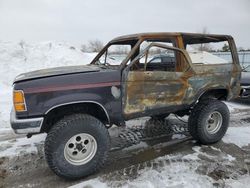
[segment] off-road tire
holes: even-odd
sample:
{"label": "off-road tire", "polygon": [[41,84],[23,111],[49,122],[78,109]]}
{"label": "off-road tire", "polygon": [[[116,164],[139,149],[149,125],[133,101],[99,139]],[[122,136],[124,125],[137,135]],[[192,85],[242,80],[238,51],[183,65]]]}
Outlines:
{"label": "off-road tire", "polygon": [[[47,136],[45,142],[45,156],[48,164],[52,171],[59,176],[68,179],[78,179],[87,176],[96,172],[102,168],[107,158],[110,147],[110,139],[109,134],[103,123],[94,117],[86,114],[74,114],[72,115],[66,116],[54,124]],[[86,133],[94,137],[96,141],[97,145],[97,149],[95,155],[90,161],[85,164],[81,165],[73,165],[67,161],[64,155],[64,151],[65,145],[70,138],[75,135],[80,133]]]}
{"label": "off-road tire", "polygon": [[[193,138],[203,144],[211,144],[220,141],[225,134],[227,130],[229,125],[230,115],[228,108],[224,103],[218,100],[214,99],[209,99],[201,101],[200,102],[196,104],[189,117],[188,124],[188,128],[189,132]],[[218,130],[218,131],[212,134],[207,131],[206,127],[206,123],[207,119],[210,116],[208,115],[214,112],[218,112],[220,113],[222,118],[222,122],[221,126]]]}

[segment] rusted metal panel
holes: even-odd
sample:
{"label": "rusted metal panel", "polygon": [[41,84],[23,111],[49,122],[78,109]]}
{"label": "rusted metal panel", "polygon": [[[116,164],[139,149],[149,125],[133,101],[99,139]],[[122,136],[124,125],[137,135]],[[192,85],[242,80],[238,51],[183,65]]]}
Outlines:
{"label": "rusted metal panel", "polygon": [[193,40],[198,38],[202,38],[209,37],[210,39],[212,38],[224,40],[231,39],[233,38],[229,35],[210,34],[194,33],[175,32],[154,32],[152,33],[142,33],[126,35],[115,38],[111,41],[111,43],[113,42],[130,40],[133,39],[139,39],[152,38],[156,38],[163,37],[161,38],[172,37],[177,37],[179,36],[184,37],[188,37]]}
{"label": "rusted metal panel", "polygon": [[126,92],[127,98],[124,110],[125,114],[128,114],[148,110],[155,108],[162,107],[177,105],[181,105],[184,95],[185,95],[184,91],[188,88],[187,79],[182,77],[182,73],[178,73],[174,72],[167,74],[163,71],[161,72],[157,72],[131,71],[128,75],[127,90],[127,94]]}
{"label": "rusted metal panel", "polygon": [[[143,34],[133,35],[133,37],[139,37],[143,42],[143,38],[170,36],[175,36],[176,38],[178,48],[172,47],[166,47],[170,49],[178,50],[178,54],[176,55],[177,61],[176,72],[154,71],[131,71],[127,70],[127,75],[124,88],[125,91],[123,104],[125,116],[130,114],[143,112],[146,114],[152,110],[171,107],[173,113],[175,106],[186,105],[192,106],[202,93],[211,89],[226,89],[228,92],[228,99],[234,98],[238,96],[240,92],[240,74],[241,68],[240,68],[235,46],[232,37],[227,35],[212,35],[194,34],[172,33],[155,33],[153,34]],[[200,37],[207,37],[207,40],[228,40],[233,54],[233,63],[229,64],[194,64],[192,63],[188,53],[184,49],[183,36],[190,37],[190,39]],[[116,39],[117,40],[126,39],[132,36],[127,36]],[[164,45],[159,45],[155,44],[155,45],[164,47]]]}

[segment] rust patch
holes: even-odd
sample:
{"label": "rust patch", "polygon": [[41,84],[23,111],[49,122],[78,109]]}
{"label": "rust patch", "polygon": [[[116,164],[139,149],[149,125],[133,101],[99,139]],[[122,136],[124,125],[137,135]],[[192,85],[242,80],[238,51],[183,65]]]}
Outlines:
{"label": "rust patch", "polygon": [[127,89],[127,95],[124,112],[128,114],[163,107],[178,105],[182,103],[186,91],[189,86],[188,79],[190,77],[182,73],[170,72],[155,72],[131,71],[128,76]]}
{"label": "rust patch", "polygon": [[[240,71],[241,69],[237,58],[237,54],[234,48],[234,43],[232,37],[224,35],[211,35],[207,36],[203,35],[183,34],[170,35],[168,35],[176,38],[176,47],[172,47],[161,45],[156,43],[152,45],[158,46],[163,48],[175,50],[176,52],[176,72],[158,71],[129,71],[125,85],[124,115],[129,115],[138,112],[144,112],[150,110],[156,110],[154,109],[173,107],[181,105],[190,105],[194,103],[201,94],[212,89],[225,89],[227,92],[227,100],[238,97],[241,89],[240,86]],[[183,37],[192,44],[198,43],[200,38],[201,39],[207,42],[212,41],[217,41],[228,40],[232,48],[231,50],[233,55],[233,63],[229,64],[192,64],[191,60],[183,42]],[[154,35],[137,35],[142,40],[148,38],[156,38],[165,37],[159,33]]]}

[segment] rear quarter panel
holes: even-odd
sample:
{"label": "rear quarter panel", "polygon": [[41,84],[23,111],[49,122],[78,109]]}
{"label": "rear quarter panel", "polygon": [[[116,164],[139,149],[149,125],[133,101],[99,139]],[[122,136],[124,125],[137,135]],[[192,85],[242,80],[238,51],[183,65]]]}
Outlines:
{"label": "rear quarter panel", "polygon": [[202,64],[193,64],[192,68],[195,73],[192,77],[189,78],[189,82],[190,86],[187,92],[186,100],[189,100],[192,96],[196,96],[195,98],[197,99],[206,91],[214,89],[225,89],[228,91],[227,100],[229,100],[238,97],[240,92],[240,71],[234,63],[230,63],[232,64],[208,64],[210,65]]}

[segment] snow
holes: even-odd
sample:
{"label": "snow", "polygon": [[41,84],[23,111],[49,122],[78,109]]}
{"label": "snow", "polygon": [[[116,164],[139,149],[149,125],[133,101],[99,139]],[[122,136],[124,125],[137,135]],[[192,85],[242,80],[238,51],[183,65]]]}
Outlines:
{"label": "snow", "polygon": [[[195,154],[190,154],[188,160],[185,155],[183,158],[179,155],[174,156],[168,155],[155,159],[150,163],[153,163],[161,161],[166,162],[164,166],[158,169],[154,169],[151,167],[147,167],[142,169],[138,171],[138,176],[137,178],[122,182],[121,183],[123,188],[133,187],[137,188],[142,187],[146,188],[165,187],[185,187],[190,188],[195,187],[199,188],[200,187],[213,187],[214,180],[208,176],[200,174],[196,172],[197,169],[200,164],[197,160],[197,152],[193,153]],[[71,187],[74,188],[78,188],[86,186],[93,187],[100,187],[97,184],[101,187],[116,187],[116,182],[104,182],[100,178],[96,178],[89,181],[83,182]],[[188,162],[184,162],[183,159],[190,161]],[[193,150],[200,149],[200,147],[198,147]]]}
{"label": "snow", "polygon": [[28,139],[27,137],[15,139],[0,142],[0,157],[10,157],[17,156],[21,153],[37,153],[37,149],[36,144],[40,144],[41,142],[45,140],[46,134],[38,134],[40,135],[35,135]]}
{"label": "snow", "polygon": [[[121,181],[122,186],[119,185],[119,187],[127,188],[131,187],[138,188],[142,187],[146,188],[169,187],[185,187],[190,188],[197,187],[213,187],[212,185],[213,181],[210,177],[196,173],[196,170],[199,164],[200,163],[194,162],[182,162],[184,161],[178,162],[177,159],[181,156],[177,155],[178,156],[165,155],[167,156],[157,158],[150,163],[152,163],[160,161],[169,162],[169,163],[158,169],[154,169],[151,167],[147,167],[142,169],[138,171],[139,176],[137,178],[122,182]],[[86,181],[71,187],[72,188],[93,187],[99,187],[103,188],[110,187],[117,187],[116,182],[106,182],[99,178],[97,178],[87,181]]]}
{"label": "snow", "polygon": [[1,128],[0,131],[0,135],[3,134],[7,134],[11,132],[12,132],[14,131],[10,128]]}
{"label": "snow", "polygon": [[190,57],[192,61],[192,63],[199,64],[199,63],[206,64],[221,64],[230,63],[230,62],[224,59],[212,54],[205,51],[199,51],[193,52],[195,51],[190,51],[188,52]]}
{"label": "snow", "polygon": [[[218,156],[216,155],[210,155],[205,152],[202,151],[200,146],[195,146],[191,149],[196,153],[190,154],[188,154],[182,157],[184,158],[182,159],[194,161],[198,161],[200,160],[199,155],[205,156],[207,158],[217,160],[218,158]],[[236,160],[236,158],[228,154],[224,153],[219,149],[212,146],[202,146],[204,147],[208,147],[219,152],[219,153],[223,153],[222,157],[224,161],[228,161],[231,162],[235,160]]]}
{"label": "snow", "polygon": [[173,134],[172,137],[172,139],[182,139],[186,137],[185,135],[181,134]]}
{"label": "snow", "polygon": [[212,184],[213,180],[207,176],[196,173],[195,170],[197,169],[197,165],[194,164],[196,163],[180,163],[176,162],[178,163],[173,163],[168,166],[163,167],[161,170],[153,170],[145,169],[141,171],[141,175],[137,178],[135,180],[129,181],[126,183],[128,184],[123,187],[142,187],[146,188],[157,187],[184,187],[188,188],[199,187],[213,187]]}
{"label": "snow", "polygon": [[230,113],[236,113],[241,111],[250,110],[250,106],[248,105],[241,104],[234,102],[223,102],[228,106]]}
{"label": "snow", "polygon": [[[224,155],[224,159],[225,159],[231,162],[235,160],[236,160],[236,158],[228,154],[227,153],[225,157]],[[212,148],[212,149],[217,151],[222,152],[221,150],[212,146],[209,147]]]}
{"label": "snow", "polygon": [[10,87],[3,86],[3,87],[1,86],[3,78],[2,74],[0,74],[0,129],[3,128],[9,127],[9,123],[10,115],[12,100],[12,91]]}
{"label": "snow", "polygon": [[68,188],[108,188],[109,186],[105,183],[102,182],[97,178],[93,179],[92,179],[81,183],[70,187]]}
{"label": "snow", "polygon": [[10,87],[13,80],[20,73],[39,69],[55,67],[59,66],[78,65],[88,64],[94,58],[95,54],[86,53],[82,53],[79,49],[73,47],[65,43],[56,43],[48,42],[33,44],[22,43],[0,42],[0,75],[4,75],[4,80],[1,79],[1,86],[2,84],[6,87]]}
{"label": "snow", "polygon": [[[180,154],[170,155],[166,155],[155,159],[149,162],[151,166],[147,163],[146,167],[141,169],[138,166],[137,174],[135,178],[129,178],[125,180],[121,180],[111,181],[106,179],[101,176],[97,178],[80,183],[73,186],[70,188],[95,187],[99,187],[103,188],[110,187],[120,187],[127,188],[131,187],[138,188],[142,187],[145,188],[172,187],[199,188],[208,187],[214,187],[214,183],[218,182],[205,174],[200,174],[198,169],[204,162],[198,157],[201,155],[211,160],[217,160],[218,156],[206,153],[202,151],[202,147],[208,147],[213,150],[220,152],[225,155],[220,155],[225,164],[229,164],[235,160],[235,158],[228,154],[224,153],[219,149],[215,147],[211,146],[194,146],[192,149],[194,153],[187,155]],[[233,179],[223,180],[228,187],[244,187],[250,180],[250,176],[243,176],[237,180]],[[153,164],[165,164],[154,168]],[[145,164],[140,164],[143,166]],[[123,175],[126,176],[126,174]]]}
{"label": "snow", "polygon": [[245,175],[245,176],[240,177],[236,182],[235,179],[229,179],[225,181],[225,187],[230,188],[249,188],[250,182],[250,177],[249,175]]}
{"label": "snow", "polygon": [[64,43],[47,42],[39,43],[33,43],[31,44],[23,42],[16,43],[12,42],[6,42],[0,41],[0,107],[0,128],[5,127],[9,127],[9,122],[12,99],[12,83],[15,77],[20,74],[26,72],[45,68],[49,68],[61,66],[78,65],[82,65],[90,63],[93,58],[95,57],[96,53],[83,53],[78,49],[69,45],[70,44]]}
{"label": "snow", "polygon": [[250,144],[250,127],[229,127],[225,135],[222,140],[226,143],[232,143],[240,147],[247,146]]}

